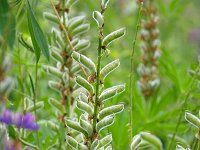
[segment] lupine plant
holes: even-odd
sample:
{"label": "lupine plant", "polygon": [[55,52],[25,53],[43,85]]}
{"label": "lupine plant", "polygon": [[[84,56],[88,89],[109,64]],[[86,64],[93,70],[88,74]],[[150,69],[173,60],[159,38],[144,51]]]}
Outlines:
{"label": "lupine plant", "polygon": [[79,97],[76,100],[76,104],[77,108],[83,112],[80,117],[78,121],[74,121],[67,119],[66,124],[68,127],[81,133],[83,137],[76,138],[78,139],[72,137],[70,131],[66,136],[66,140],[69,145],[74,149],[105,149],[107,150],[112,149],[112,134],[108,133],[104,136],[101,135],[101,131],[114,123],[115,115],[123,110],[124,106],[123,104],[119,104],[110,106],[106,106],[106,101],[114,97],[123,92],[125,88],[125,84],[115,86],[108,88],[104,89],[104,79],[113,71],[118,67],[120,63],[118,59],[111,62],[103,67],[102,67],[101,63],[106,54],[107,48],[111,42],[119,38],[125,34],[125,28],[119,29],[105,36],[104,36],[103,32],[104,20],[104,14],[106,10],[109,0],[102,0],[101,5],[101,11],[93,11],[93,17],[97,24],[98,28],[98,33],[97,64],[87,57],[77,52],[72,52],[72,57],[86,69],[89,71],[89,75],[85,78],[79,75],[75,79],[77,84],[82,87],[86,91],[80,93]]}

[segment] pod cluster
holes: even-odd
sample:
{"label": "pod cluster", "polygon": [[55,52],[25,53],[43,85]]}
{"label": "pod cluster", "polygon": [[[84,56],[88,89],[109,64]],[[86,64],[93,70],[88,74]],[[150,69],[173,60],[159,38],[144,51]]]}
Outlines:
{"label": "pod cluster", "polygon": [[152,95],[156,89],[160,84],[159,74],[158,65],[158,61],[161,54],[160,53],[160,45],[161,43],[159,37],[159,33],[158,24],[159,18],[157,14],[157,10],[152,1],[149,0],[144,2],[143,12],[143,18],[141,21],[141,28],[140,32],[141,46],[140,45],[141,51],[141,62],[138,67],[137,71],[140,76],[140,81],[139,79],[138,84],[144,97],[146,98]]}
{"label": "pod cluster", "polygon": [[[104,18],[103,14],[108,4],[109,0],[102,0],[101,7],[101,11],[93,11],[93,17],[96,22],[99,29],[99,44],[98,48],[97,65],[91,59],[84,55],[74,51],[72,54],[72,58],[89,72],[88,76],[85,77],[78,74],[75,79],[76,83],[84,90],[79,93],[79,95],[76,99],[76,107],[82,112],[78,120],[76,121],[70,119],[66,119],[66,125],[71,129],[66,136],[66,140],[68,144],[72,149],[89,150],[112,150],[112,134],[110,133],[105,134],[102,136],[101,132],[109,126],[113,124],[114,122],[115,115],[121,112],[124,108],[124,104],[116,104],[109,106],[106,105],[106,102],[121,93],[125,90],[125,85],[123,84],[118,85],[107,88],[104,88],[104,81],[110,73],[112,73],[120,64],[119,60],[117,59],[109,63],[103,67],[101,67],[101,62],[104,55],[109,44],[110,44],[115,40],[121,37],[125,34],[125,28],[122,28],[113,32],[112,32],[104,37],[102,33],[103,32]],[[73,137],[70,131],[74,131],[73,130],[79,133],[79,136]]]}

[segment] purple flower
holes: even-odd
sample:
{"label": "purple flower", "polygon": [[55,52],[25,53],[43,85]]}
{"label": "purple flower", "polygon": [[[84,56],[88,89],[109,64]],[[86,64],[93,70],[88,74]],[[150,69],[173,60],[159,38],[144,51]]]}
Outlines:
{"label": "purple flower", "polygon": [[3,113],[1,117],[0,115],[0,122],[2,122],[8,125],[14,124],[13,123],[13,113],[9,110],[6,109],[6,111],[5,109]]}
{"label": "purple flower", "polygon": [[14,123],[18,128],[23,128],[31,130],[37,130],[39,129],[39,125],[36,123],[35,122],[35,118],[31,113],[21,114],[17,113],[15,116]]}

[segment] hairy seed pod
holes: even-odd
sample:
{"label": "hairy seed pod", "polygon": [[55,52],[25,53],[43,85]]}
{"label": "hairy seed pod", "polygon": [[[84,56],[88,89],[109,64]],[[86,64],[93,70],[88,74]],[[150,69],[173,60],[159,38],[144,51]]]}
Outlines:
{"label": "hairy seed pod", "polygon": [[93,61],[87,57],[79,53],[74,51],[72,54],[72,58],[74,59],[86,68],[92,73],[96,72],[96,67]]}
{"label": "hairy seed pod", "polygon": [[98,11],[94,11],[93,14],[93,18],[96,22],[99,28],[103,27],[104,21],[102,14]]}
{"label": "hairy seed pod", "polygon": [[90,136],[91,136],[93,132],[93,129],[91,124],[85,120],[84,119],[80,119],[80,126],[87,131],[89,137]]}
{"label": "hairy seed pod", "polygon": [[114,115],[119,113],[123,111],[124,107],[124,105],[123,104],[120,104],[116,105],[110,106],[101,110],[98,115],[99,115],[99,119],[101,119],[105,117],[110,115]]}
{"label": "hairy seed pod", "polygon": [[78,122],[73,121],[69,120],[68,121],[67,119],[66,124],[68,127],[73,129],[82,133],[87,137],[88,137],[88,135],[87,131],[80,126]]}
{"label": "hairy seed pod", "polygon": [[64,63],[64,61],[63,57],[62,57],[60,52],[56,47],[52,47],[50,54],[55,61],[60,61],[58,62]]}
{"label": "hairy seed pod", "polygon": [[131,150],[137,150],[137,147],[138,149],[140,142],[141,144],[141,139],[140,135],[137,135],[133,137],[131,144]]}
{"label": "hairy seed pod", "polygon": [[180,145],[176,145],[176,150],[191,150],[189,148],[185,148]]}
{"label": "hairy seed pod", "polygon": [[96,128],[97,132],[99,132],[105,128],[113,124],[114,122],[114,116],[108,116],[104,118],[97,123]]}
{"label": "hairy seed pod", "polygon": [[55,108],[62,114],[65,112],[65,108],[64,107],[59,101],[52,98],[49,98],[48,103],[49,101],[49,104],[53,106]]}
{"label": "hairy seed pod", "polygon": [[117,68],[120,64],[119,59],[118,59],[116,60],[115,60],[108,64],[104,67],[101,69],[100,73],[100,77],[104,80],[106,77],[108,75]]}
{"label": "hairy seed pod", "polygon": [[100,102],[104,102],[104,101],[109,99],[119,94],[125,90],[125,85],[116,85],[118,86],[114,86],[110,88],[106,89],[100,94],[99,99]]}
{"label": "hairy seed pod", "polygon": [[160,140],[161,139],[159,139],[154,135],[151,134],[147,132],[141,132],[140,135],[143,140],[146,141],[159,150],[160,150],[164,149],[162,148],[162,144]]}
{"label": "hairy seed pod", "polygon": [[99,144],[98,148],[105,147],[109,145],[110,143],[111,145],[112,139],[112,134],[108,134],[110,135],[107,135],[101,139],[99,140]]}
{"label": "hairy seed pod", "polygon": [[107,46],[115,40],[125,35],[126,28],[125,30],[125,28],[121,28],[117,30],[113,32],[112,32],[105,37],[102,42],[103,47],[104,46]]}
{"label": "hairy seed pod", "polygon": [[40,109],[44,108],[44,102],[42,100],[41,102],[37,102],[35,105],[35,108],[34,105],[29,106],[26,110],[26,111],[31,112],[33,112],[35,110],[39,111]]}
{"label": "hairy seed pod", "polygon": [[91,94],[95,93],[94,92],[94,88],[93,87],[87,80],[80,76],[77,76],[76,79],[77,84],[78,84],[84,88]]}
{"label": "hairy seed pod", "polygon": [[57,24],[61,23],[60,22],[57,16],[53,14],[46,12],[43,13],[44,18],[48,20]]}
{"label": "hairy seed pod", "polygon": [[62,78],[63,82],[67,85],[69,82],[69,76],[67,72],[64,72]]}
{"label": "hairy seed pod", "polygon": [[77,149],[78,145],[78,143],[73,137],[66,135],[66,141],[72,148]]}
{"label": "hairy seed pod", "polygon": [[79,1],[77,0],[67,0],[65,4],[65,7],[68,8],[68,9],[76,3]]}
{"label": "hairy seed pod", "polygon": [[102,0],[101,5],[101,7],[104,11],[106,9],[109,2],[109,0]]}
{"label": "hairy seed pod", "polygon": [[97,149],[99,145],[99,141],[100,140],[96,139],[92,142],[90,149],[93,150],[97,150]]}
{"label": "hairy seed pod", "polygon": [[61,84],[59,82],[53,81],[48,81],[48,86],[54,90],[58,91],[59,92],[60,92]]}
{"label": "hairy seed pod", "polygon": [[89,150],[87,146],[83,144],[79,143],[78,144],[78,150]]}
{"label": "hairy seed pod", "polygon": [[90,42],[87,40],[79,40],[78,44],[75,46],[74,47],[75,50],[77,51],[81,51],[88,48],[90,46]]}
{"label": "hairy seed pod", "polygon": [[110,145],[104,150],[112,150],[112,146]]}
{"label": "hairy seed pod", "polygon": [[59,78],[62,78],[62,74],[63,75],[61,71],[58,69],[54,67],[50,66],[43,65],[43,70],[47,73],[51,75],[55,76]]}
{"label": "hairy seed pod", "polygon": [[81,25],[80,25],[72,31],[71,35],[74,37],[78,37],[77,36],[82,34],[89,30],[90,26],[89,24],[83,24]]}
{"label": "hairy seed pod", "polygon": [[57,132],[58,130],[59,132],[59,126],[55,123],[51,121],[47,121],[47,126],[51,128],[52,129]]}
{"label": "hairy seed pod", "polygon": [[185,115],[185,119],[191,124],[197,128],[200,129],[200,119],[194,115],[188,112],[186,112]]}
{"label": "hairy seed pod", "polygon": [[76,28],[82,24],[83,24],[84,20],[85,20],[85,16],[79,16],[75,17],[69,20],[68,28],[71,33],[75,28]]}
{"label": "hairy seed pod", "polygon": [[84,102],[87,103],[88,103],[88,98],[85,94],[81,92],[79,95],[79,100]]}
{"label": "hairy seed pod", "polygon": [[91,106],[85,102],[78,100],[77,103],[77,108],[78,108],[83,111],[87,113],[91,116],[93,115],[93,110],[92,106]]}
{"label": "hairy seed pod", "polygon": [[76,73],[80,71],[80,66],[77,62],[75,63],[74,63],[71,69],[71,72],[75,74]]}

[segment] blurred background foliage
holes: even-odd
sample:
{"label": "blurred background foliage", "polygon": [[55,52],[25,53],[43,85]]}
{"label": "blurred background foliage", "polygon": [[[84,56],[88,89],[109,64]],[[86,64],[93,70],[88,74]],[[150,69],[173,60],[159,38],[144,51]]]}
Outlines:
{"label": "blurred background foliage", "polygon": [[[137,72],[137,66],[141,60],[139,44],[139,38],[137,41],[134,58],[134,87],[133,91],[134,95],[133,106],[133,131],[134,135],[142,131],[148,131],[160,137],[165,147],[170,140],[168,135],[173,133],[181,110],[181,106],[186,94],[190,88],[190,84],[191,78],[188,74],[188,70],[195,67],[197,63],[197,57],[200,52],[200,12],[199,8],[200,4],[200,0],[195,0],[191,1],[187,0],[154,0],[158,10],[158,14],[160,18],[159,24],[161,44],[161,55],[159,65],[161,84],[156,94],[148,101],[144,100],[137,86],[137,81],[139,78]],[[110,78],[105,81],[107,87],[120,83],[126,83],[126,91],[116,98],[107,103],[112,103],[123,102],[126,107],[124,111],[117,118],[113,126],[109,128],[109,132],[113,132],[113,145],[115,150],[128,149],[129,145],[129,137],[128,124],[130,112],[129,109],[129,84],[130,60],[138,10],[138,6],[134,0],[111,0],[108,8],[105,14],[105,33],[108,33],[123,26],[127,28],[127,33],[123,38],[111,45],[110,50],[110,57],[102,64],[106,64],[108,61],[120,58],[121,63],[120,68],[115,71]],[[12,13],[16,19],[16,25],[17,31],[15,44],[11,51],[9,52],[13,59],[13,66],[10,75],[16,78],[16,85],[11,94],[6,106],[16,111],[21,109],[23,98],[31,95],[29,75],[35,75],[35,58],[33,54],[19,43],[20,34],[30,41],[27,22],[25,0],[9,0]],[[48,97],[58,97],[57,93],[52,92],[47,83],[50,77],[44,73],[41,67],[44,64],[53,63],[53,61],[48,62],[43,56],[39,62],[38,89],[38,101],[44,101],[44,108],[38,111],[38,119],[41,124],[43,120],[53,120],[55,117],[55,110],[48,104]],[[88,49],[84,51],[89,57],[95,58],[97,46],[97,29],[95,22],[92,18],[92,12],[99,9],[100,1],[88,0],[79,0],[71,13],[86,15],[87,21],[91,24],[91,28],[86,36],[91,41],[91,45]],[[50,1],[42,0],[33,0],[32,5],[34,9],[37,20],[46,35],[49,36],[53,25],[43,19],[43,12],[54,12]],[[196,114],[200,107],[200,91],[195,87],[191,95],[186,109]],[[183,119],[178,131],[178,135],[182,137],[189,142],[193,140],[194,136],[194,130],[189,127]],[[47,126],[41,126],[39,133],[40,138],[44,145],[44,150],[55,138]],[[54,4],[57,0],[52,0]],[[32,140],[31,136],[28,141]]]}

